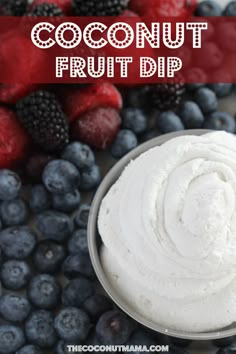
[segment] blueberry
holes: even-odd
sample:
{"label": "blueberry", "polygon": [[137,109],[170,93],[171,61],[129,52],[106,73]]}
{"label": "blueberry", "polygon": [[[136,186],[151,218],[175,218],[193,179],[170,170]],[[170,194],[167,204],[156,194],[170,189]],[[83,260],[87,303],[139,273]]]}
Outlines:
{"label": "blueberry", "polygon": [[204,124],[204,128],[207,129],[220,130],[224,130],[231,133],[234,133],[236,129],[236,125],[235,120],[231,115],[225,112],[214,112],[208,116]]}
{"label": "blueberry", "polygon": [[164,133],[168,133],[176,131],[184,130],[184,126],[179,116],[177,116],[174,112],[170,111],[166,111],[161,113],[157,116],[157,127]]}
{"label": "blueberry", "polygon": [[3,318],[9,321],[16,322],[20,322],[25,320],[28,316],[31,310],[31,306],[27,298],[22,295],[18,294],[6,294],[0,297],[0,313]]}
{"label": "blueberry", "polygon": [[121,129],[123,130],[120,130],[111,148],[111,152],[113,157],[118,158],[120,158],[132,150],[138,145],[138,141],[136,136],[131,130],[125,129]]}
{"label": "blueberry", "polygon": [[28,288],[28,297],[32,304],[37,307],[44,309],[50,309],[55,308],[58,304],[60,300],[61,289],[59,284],[55,279],[55,278],[47,274],[41,274],[32,278]]}
{"label": "blueberry", "polygon": [[72,219],[66,214],[59,212],[50,210],[41,213],[37,215],[36,220],[36,226],[44,238],[45,238],[61,242],[65,241],[72,233],[74,228]]}
{"label": "blueberry", "polygon": [[84,342],[88,345],[99,345],[102,343],[99,343],[98,338],[97,338],[95,330],[94,329],[91,331],[90,332],[87,338],[86,337],[86,342]]}
{"label": "blueberry", "polygon": [[173,346],[169,346],[169,352],[167,353],[172,354],[188,354],[190,353],[182,348],[180,348]]}
{"label": "blueberry", "polygon": [[[143,329],[139,329],[133,333],[126,344],[127,344],[130,346],[145,346],[148,348],[155,343],[154,339],[146,333]],[[145,352],[141,351],[134,351],[133,354],[142,354]]]}
{"label": "blueberry", "polygon": [[78,142],[73,142],[66,147],[62,154],[62,158],[69,161],[77,167],[77,168],[82,169],[90,167],[95,163],[95,157],[93,152],[89,146]]}
{"label": "blueberry", "polygon": [[80,307],[87,298],[91,297],[94,293],[94,287],[92,283],[92,282],[87,279],[81,277],[79,278],[71,280],[65,287],[64,286],[62,297],[62,301],[65,306],[70,307]]}
{"label": "blueberry", "polygon": [[27,345],[23,347],[19,350],[18,350],[16,354],[43,354],[43,353],[39,347],[32,345]]}
{"label": "blueberry", "polygon": [[198,16],[221,16],[222,14],[222,9],[220,5],[215,1],[211,0],[205,0],[207,1],[202,1],[202,2],[198,4],[195,14]]}
{"label": "blueberry", "polygon": [[89,191],[95,188],[100,184],[101,180],[101,173],[100,169],[98,165],[95,164],[90,167],[85,169],[81,172],[81,176],[80,189],[84,191]]}
{"label": "blueberry", "polygon": [[17,290],[24,288],[28,283],[31,277],[31,271],[27,263],[23,261],[11,260],[6,262],[2,265],[0,273],[1,279],[3,284],[6,289]]}
{"label": "blueberry", "polygon": [[216,83],[212,84],[209,84],[209,88],[214,91],[217,96],[218,97],[223,98],[221,97],[225,97],[229,95],[230,95],[233,88],[233,84],[229,83]]}
{"label": "blueberry", "polygon": [[19,259],[24,259],[29,256],[32,252],[36,244],[36,237],[32,230],[27,226],[17,226],[15,227],[11,227],[4,230],[0,232],[0,246],[3,252],[8,258]]}
{"label": "blueberry", "polygon": [[133,324],[129,318],[123,313],[119,311],[109,311],[102,315],[97,323],[96,328],[96,333],[99,340],[102,344],[109,345],[121,345],[125,343],[130,337],[132,333],[133,329]]}
{"label": "blueberry", "polygon": [[201,88],[196,91],[195,98],[196,103],[200,106],[201,109],[204,114],[208,114],[217,110],[218,106],[218,101],[215,92],[214,92],[208,88],[202,87],[204,88]]}
{"label": "blueberry", "polygon": [[184,124],[187,129],[196,129],[201,128],[204,121],[204,117],[199,107],[195,102],[189,101],[185,101],[182,105],[179,113],[181,118],[182,118]]}
{"label": "blueberry", "polygon": [[132,131],[137,135],[141,134],[145,132],[147,128],[147,118],[141,109],[127,108],[122,111],[121,115],[123,120],[123,127],[124,129],[128,129]]}
{"label": "blueberry", "polygon": [[31,192],[29,203],[31,209],[34,213],[38,213],[48,209],[50,208],[50,196],[48,192],[44,186],[42,185],[36,185],[32,187]]}
{"label": "blueberry", "polygon": [[45,168],[42,176],[45,187],[47,188],[49,192],[57,194],[64,194],[72,191],[76,189],[79,185],[80,179],[80,175],[78,169],[73,164],[68,161],[62,160],[54,160],[49,162]]}
{"label": "blueberry", "polygon": [[150,106],[148,104],[148,99],[149,86],[147,85],[140,85],[136,87],[128,89],[125,90],[124,102],[124,106],[126,107],[137,108],[141,108],[145,110],[148,109],[150,109]]}
{"label": "blueberry", "polygon": [[29,215],[27,205],[23,199],[15,199],[13,200],[7,201],[3,201],[0,206],[0,215],[4,225],[7,226],[15,226],[20,225],[26,222]]}
{"label": "blueberry", "polygon": [[230,1],[232,2],[228,3],[223,13],[223,16],[236,16],[236,1]]}
{"label": "blueberry", "polygon": [[81,229],[74,231],[74,232],[68,242],[68,249],[71,254],[74,254],[82,252],[83,253],[88,254],[89,252],[88,247],[87,230],[85,229]]}
{"label": "blueberry", "polygon": [[191,68],[186,74],[186,82],[189,82],[186,85],[187,90],[191,92],[196,90],[205,85],[203,84],[207,82],[207,76],[205,72],[202,69],[198,68]]}
{"label": "blueberry", "polygon": [[8,200],[15,199],[18,195],[20,191],[22,186],[20,178],[17,174],[12,171],[6,169],[2,169],[1,171],[0,169],[0,200]]}
{"label": "blueberry", "polygon": [[90,258],[89,254],[85,254],[81,252],[80,253],[74,254],[68,256],[63,263],[62,268],[62,270],[65,276],[69,279],[71,279],[78,276],[83,275],[90,278],[95,278],[95,274]]}
{"label": "blueberry", "polygon": [[90,210],[90,206],[86,204],[82,204],[78,210],[75,215],[75,219],[74,219],[77,226],[81,228],[87,228],[88,221]]}
{"label": "blueberry", "polygon": [[33,257],[34,264],[36,268],[39,272],[46,273],[54,273],[58,271],[66,256],[66,253],[63,246],[52,241],[47,241],[47,240],[38,244]]}
{"label": "blueberry", "polygon": [[173,344],[174,345],[178,347],[185,348],[189,346],[192,342],[191,340],[182,339],[180,338],[170,337],[171,344],[172,342]]}
{"label": "blueberry", "polygon": [[23,330],[19,327],[11,325],[0,325],[0,352],[3,354],[8,354],[13,353],[15,352],[25,344],[25,336]]}
{"label": "blueberry", "polygon": [[102,314],[109,311],[113,309],[113,305],[110,299],[106,296],[98,294],[94,294],[94,295],[87,298],[84,302],[82,306],[84,310],[89,316],[93,322],[96,322]]}
{"label": "blueberry", "polygon": [[228,347],[229,346],[233,344],[235,339],[235,337],[233,336],[231,337],[224,338],[213,340],[212,342],[214,345],[220,348]]}
{"label": "blueberry", "polygon": [[79,206],[81,198],[80,194],[78,190],[77,190],[64,194],[55,194],[52,196],[52,200],[53,208],[60,211],[65,212],[71,212],[77,209]]}
{"label": "blueberry", "polygon": [[58,342],[54,350],[54,354],[67,354],[71,353],[71,350],[70,352],[67,346],[69,345],[65,343],[65,342],[61,340],[59,341]]}
{"label": "blueberry", "polygon": [[161,133],[157,130],[153,128],[149,130],[141,137],[143,138],[139,140],[142,142],[146,142],[161,135]]}
{"label": "blueberry", "polygon": [[85,340],[88,334],[90,327],[90,320],[85,312],[74,307],[68,307],[61,310],[56,317],[54,322],[55,328],[59,337],[63,340],[67,342],[76,342],[80,341]]}
{"label": "blueberry", "polygon": [[27,320],[25,326],[25,330],[26,336],[29,342],[42,348],[52,347],[56,342],[57,338],[56,333],[54,327],[54,319],[52,313],[46,310],[35,310],[30,316]]}

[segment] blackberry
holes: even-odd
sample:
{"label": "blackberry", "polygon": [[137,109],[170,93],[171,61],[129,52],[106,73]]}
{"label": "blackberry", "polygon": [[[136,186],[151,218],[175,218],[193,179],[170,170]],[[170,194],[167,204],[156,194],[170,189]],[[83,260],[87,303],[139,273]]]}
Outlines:
{"label": "blackberry", "polygon": [[174,82],[152,85],[150,88],[150,97],[151,103],[154,108],[156,108],[161,111],[173,110],[177,108],[180,104],[182,100],[183,96],[185,92],[185,85],[181,82],[180,78],[176,77],[173,81]]}
{"label": "blackberry", "polygon": [[29,14],[30,16],[45,17],[51,17],[62,16],[64,15],[61,9],[55,4],[51,4],[44,2],[46,3],[39,4],[35,6]]}
{"label": "blackberry", "polygon": [[40,90],[35,92],[34,92],[21,100],[16,104],[16,112],[20,120],[28,131],[35,143],[36,143],[46,150],[53,151],[61,150],[69,141],[69,126],[65,115],[55,95],[46,91]]}
{"label": "blackberry", "polygon": [[27,0],[0,0],[0,15],[5,16],[21,16],[25,14],[27,8],[28,2]]}
{"label": "blackberry", "polygon": [[128,4],[129,0],[73,0],[72,3],[72,7],[75,15],[82,16],[117,16],[121,14],[126,8]]}

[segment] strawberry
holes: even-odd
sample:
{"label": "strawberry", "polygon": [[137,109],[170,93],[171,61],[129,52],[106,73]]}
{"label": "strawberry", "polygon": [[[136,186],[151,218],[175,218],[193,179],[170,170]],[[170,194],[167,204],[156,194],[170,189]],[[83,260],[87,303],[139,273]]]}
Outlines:
{"label": "strawberry", "polygon": [[155,17],[164,16],[166,17],[171,16],[187,16],[193,14],[197,4],[197,0],[144,0],[146,1],[140,0],[130,0],[130,9],[136,12],[142,16],[150,16],[153,20]]}
{"label": "strawberry", "polygon": [[[41,78],[40,72],[39,68],[45,67],[45,61],[47,57],[47,52],[40,50],[33,45],[31,39],[21,32],[17,33],[17,31],[8,31],[3,37],[0,43],[0,67],[5,69],[2,72],[3,82],[11,84],[17,83],[26,85],[27,87],[32,86],[32,77],[34,78],[34,82],[38,82]],[[26,52],[27,54],[27,61],[26,58]]]}
{"label": "strawberry", "polygon": [[137,17],[137,14],[134,12],[128,9],[125,9],[123,13],[122,12],[121,16],[128,17]]}
{"label": "strawberry", "polygon": [[81,90],[76,89],[72,89],[66,92],[67,93],[63,92],[62,101],[64,98],[64,110],[68,118],[69,122],[72,122],[82,114],[90,110],[100,107],[110,107],[114,108],[118,110],[122,108],[122,98],[119,92],[113,84],[105,83],[95,84]]}
{"label": "strawberry", "polygon": [[112,144],[120,128],[121,124],[121,119],[119,114],[116,109],[110,108],[97,108],[84,114],[78,119],[73,123],[72,128],[73,136],[83,142],[93,147],[100,149],[104,149]]}
{"label": "strawberry", "polygon": [[37,85],[29,84],[23,85],[25,84],[0,84],[0,102],[8,104],[14,104],[19,100],[33,91],[37,89]]}
{"label": "strawberry", "polygon": [[29,145],[30,140],[26,132],[19,122],[14,112],[4,107],[0,107],[0,168],[10,168],[15,165],[19,161],[24,159]]}
{"label": "strawberry", "polygon": [[150,0],[148,1],[146,0],[146,2],[142,0],[130,0],[129,4],[129,8],[133,11],[141,16],[146,12],[149,5],[148,4]]}
{"label": "strawberry", "polygon": [[30,11],[32,11],[34,7],[35,6],[43,3],[54,4],[58,6],[63,12],[66,15],[71,15],[72,9],[72,1],[70,0],[34,0],[31,6],[30,7]]}

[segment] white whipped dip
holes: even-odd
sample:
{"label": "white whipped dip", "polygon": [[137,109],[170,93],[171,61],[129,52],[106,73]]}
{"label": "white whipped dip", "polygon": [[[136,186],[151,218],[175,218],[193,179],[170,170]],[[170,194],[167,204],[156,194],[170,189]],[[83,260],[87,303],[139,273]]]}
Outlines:
{"label": "white whipped dip", "polygon": [[146,319],[151,320],[168,328],[193,332],[215,330],[229,325],[236,320],[236,136],[223,132],[214,132],[200,136],[185,136],[172,139],[161,146],[149,150],[130,163],[102,201],[98,221],[99,232],[104,244],[101,250],[101,258],[104,270],[114,288],[135,311]]}

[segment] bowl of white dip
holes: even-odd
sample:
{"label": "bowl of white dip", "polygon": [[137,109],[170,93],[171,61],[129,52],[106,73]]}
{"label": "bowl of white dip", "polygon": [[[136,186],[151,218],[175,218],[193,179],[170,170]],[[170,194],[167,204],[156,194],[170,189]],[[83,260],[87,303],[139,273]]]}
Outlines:
{"label": "bowl of white dip", "polygon": [[88,238],[90,254],[95,271],[103,287],[116,304],[130,316],[143,325],[155,331],[181,338],[200,340],[207,340],[226,337],[236,334],[236,153],[236,136],[223,132],[211,132],[204,130],[189,130],[160,136],[147,142],[135,149],[119,161],[110,171],[104,179],[95,196],[90,213],[88,229]]}

